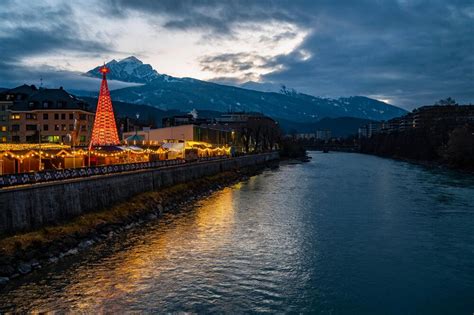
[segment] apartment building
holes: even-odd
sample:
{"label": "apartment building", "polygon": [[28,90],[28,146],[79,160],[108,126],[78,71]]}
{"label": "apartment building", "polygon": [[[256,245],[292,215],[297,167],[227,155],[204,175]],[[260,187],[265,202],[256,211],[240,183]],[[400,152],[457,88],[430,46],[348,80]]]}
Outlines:
{"label": "apartment building", "polygon": [[29,143],[42,142],[72,144],[79,146],[85,146],[89,144],[95,114],[88,109],[89,105],[84,101],[66,92],[63,88],[53,89],[37,88],[33,85],[23,85],[0,93],[0,141],[11,143]]}

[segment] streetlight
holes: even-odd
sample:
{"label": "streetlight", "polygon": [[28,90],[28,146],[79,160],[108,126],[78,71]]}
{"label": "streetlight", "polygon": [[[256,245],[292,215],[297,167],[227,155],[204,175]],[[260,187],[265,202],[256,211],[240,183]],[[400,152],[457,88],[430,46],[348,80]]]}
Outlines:
{"label": "streetlight", "polygon": [[77,124],[77,120],[75,116],[75,112],[73,113],[74,117],[73,130],[74,137],[72,137],[73,159],[73,168],[75,168],[75,141],[77,137],[77,131],[76,133]]}
{"label": "streetlight", "polygon": [[40,172],[42,168],[41,149],[41,126],[38,122],[37,127],[38,131],[38,135],[39,155],[39,165],[38,169]]}
{"label": "streetlight", "polygon": [[72,133],[68,133],[67,136],[67,138],[69,142],[73,148],[72,152],[73,156],[73,168],[75,168],[75,162],[74,151],[73,140],[72,140],[73,138]]}

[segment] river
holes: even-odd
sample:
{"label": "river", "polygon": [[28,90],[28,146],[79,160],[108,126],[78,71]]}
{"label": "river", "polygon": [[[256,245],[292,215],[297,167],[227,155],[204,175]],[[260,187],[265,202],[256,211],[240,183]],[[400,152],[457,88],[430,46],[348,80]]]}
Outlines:
{"label": "river", "polygon": [[165,216],[125,235],[115,242],[100,245],[85,254],[38,271],[11,284],[0,293],[0,310],[33,311],[110,312],[176,312],[220,313],[265,312],[277,313],[296,312],[332,314],[405,314],[409,313],[438,314],[472,314],[474,310],[474,176],[438,169],[431,169],[403,162],[366,155],[346,153],[313,153],[311,162],[302,164],[283,164],[276,170],[269,170],[246,181],[214,193],[191,207]]}

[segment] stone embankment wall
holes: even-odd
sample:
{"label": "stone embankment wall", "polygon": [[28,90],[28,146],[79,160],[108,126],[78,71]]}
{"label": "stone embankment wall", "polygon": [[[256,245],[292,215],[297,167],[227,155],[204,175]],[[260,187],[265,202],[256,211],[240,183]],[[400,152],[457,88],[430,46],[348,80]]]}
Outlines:
{"label": "stone embankment wall", "polygon": [[277,152],[262,154],[252,155],[235,158],[204,162],[199,162],[157,169],[152,169],[123,173],[37,184],[21,187],[8,188],[0,190],[0,235],[40,228],[46,225],[72,218],[87,212],[100,210],[115,205],[143,192],[160,190],[160,188],[212,175],[225,171],[235,170],[265,163],[279,158]]}

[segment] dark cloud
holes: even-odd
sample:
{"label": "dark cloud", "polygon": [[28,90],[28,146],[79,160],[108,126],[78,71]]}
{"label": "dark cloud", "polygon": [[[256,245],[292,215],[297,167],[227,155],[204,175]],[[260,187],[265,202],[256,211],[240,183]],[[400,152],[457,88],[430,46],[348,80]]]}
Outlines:
{"label": "dark cloud", "polygon": [[209,30],[216,34],[231,33],[234,26],[242,23],[257,22],[262,22],[272,20],[293,22],[299,18],[284,7],[291,6],[291,1],[243,0],[230,0],[226,1],[216,0],[162,0],[158,1],[148,0],[136,0],[132,1],[124,0],[108,0],[103,3],[103,9],[122,17],[129,11],[137,11],[151,15],[150,19],[157,15],[166,17],[167,19],[164,26],[171,29],[184,30],[196,29]]}
{"label": "dark cloud", "polygon": [[93,38],[85,38],[80,32],[80,23],[75,20],[70,8],[67,4],[51,6],[42,5],[25,9],[17,9],[14,2],[3,3],[3,9],[0,13],[0,86],[9,87],[20,82],[29,84],[33,80],[37,80],[41,77],[49,77],[61,86],[59,79],[63,79],[70,84],[76,78],[77,83],[82,86],[83,80],[76,73],[58,70],[50,67],[25,67],[23,63],[25,58],[34,57],[55,53],[71,52],[83,56],[97,57],[102,53],[111,51],[109,43]]}
{"label": "dark cloud", "polygon": [[269,81],[284,82],[298,89],[311,94],[335,96],[342,95],[371,95],[392,100],[396,104],[411,108],[424,104],[430,104],[441,98],[452,96],[465,103],[472,102],[474,98],[474,56],[474,36],[472,36],[474,12],[474,7],[470,7],[459,2],[455,6],[439,2],[419,2],[415,5],[384,2],[379,5],[361,5],[350,11],[329,7],[323,10],[324,14],[315,18],[315,30],[299,48],[311,52],[312,57],[303,61],[298,51],[276,58],[276,62],[284,65],[283,69],[267,75],[262,79]]}
{"label": "dark cloud", "polygon": [[[254,52],[255,53],[231,53],[202,57],[199,61],[201,66],[201,70],[210,72],[230,78],[237,73],[241,75],[238,81],[246,81],[258,76],[259,70],[266,69],[268,70],[275,66],[270,57],[263,57]],[[216,77],[214,80],[218,80]]]}
{"label": "dark cloud", "polygon": [[[310,34],[296,51],[267,60],[268,64],[254,63],[251,59],[259,61],[265,58],[256,55],[249,58],[245,53],[207,57],[200,59],[204,69],[221,74],[246,68],[250,71],[280,65],[278,70],[262,77],[262,81],[284,83],[307,93],[329,96],[350,95],[369,95],[389,99],[396,104],[411,108],[424,104],[429,104],[443,97],[452,96],[465,103],[472,102],[474,98],[474,38],[472,34],[474,27],[474,4],[470,1],[384,1],[378,2],[361,0],[356,3],[343,1],[295,1],[291,3],[284,1],[264,1],[236,7],[234,2],[220,6],[220,10],[230,10],[217,23],[188,12],[182,7],[176,8],[171,17],[181,14],[181,21],[192,21],[185,28],[208,26],[211,32],[227,31],[234,26],[236,19],[228,18],[227,14],[239,17],[239,23],[255,21],[253,14],[265,9],[262,20],[279,18],[274,14],[277,7],[283,21],[295,23],[302,28],[311,30]],[[275,41],[280,38],[263,37],[263,41]],[[302,51],[309,53],[312,58],[304,58]],[[245,16],[242,11],[252,12]],[[280,35],[292,36],[291,32]]]}
{"label": "dark cloud", "polygon": [[[187,30],[197,28],[207,30],[213,35],[231,34],[234,27],[247,23],[271,21],[289,22],[311,31],[311,35],[307,37],[297,51],[268,60],[266,65],[261,64],[262,56],[248,56],[247,51],[240,54],[226,54],[201,58],[201,64],[204,70],[214,71],[218,75],[247,69],[252,76],[252,71],[261,68],[271,68],[276,64],[281,65],[280,69],[262,77],[264,81],[283,83],[307,93],[330,96],[349,95],[371,95],[389,99],[396,104],[410,108],[423,104],[432,103],[441,97],[454,96],[461,102],[471,102],[474,98],[474,38],[472,34],[474,27],[474,4],[470,1],[430,1],[426,0],[374,1],[362,0],[356,1],[189,1],[130,1],[110,0],[121,12],[136,10],[166,17],[165,27]],[[263,37],[261,41],[277,41],[286,36],[294,36],[290,31],[277,38]],[[302,57],[302,49],[313,57],[309,58]]]}
{"label": "dark cloud", "polygon": [[[433,102],[440,98],[451,96],[464,103],[474,101],[474,35],[474,5],[472,1],[411,0],[359,1],[267,0],[198,0],[173,0],[147,1],[105,0],[96,3],[106,18],[122,18],[138,12],[152,24],[161,23],[168,29],[177,31],[200,30],[203,34],[202,42],[222,37],[232,37],[236,30],[272,23],[272,27],[283,26],[275,35],[262,36],[260,41],[268,43],[296,37],[299,29],[310,33],[297,49],[291,53],[270,58],[257,52],[242,51],[236,54],[224,53],[220,55],[200,56],[202,69],[215,72],[218,77],[228,77],[228,73],[242,72],[242,80],[253,77],[265,69],[272,72],[260,78],[266,82],[284,84],[310,94],[329,96],[366,95],[390,99],[393,103],[409,108]],[[87,51],[90,55],[104,53],[112,45],[96,39],[96,34],[79,34],[80,25],[88,21],[76,21],[67,5],[43,6],[41,10],[3,10],[3,7],[11,7],[15,3],[7,0],[0,11],[0,63],[11,65],[26,57],[61,51]],[[288,22],[298,27],[290,30],[284,27]]]}

